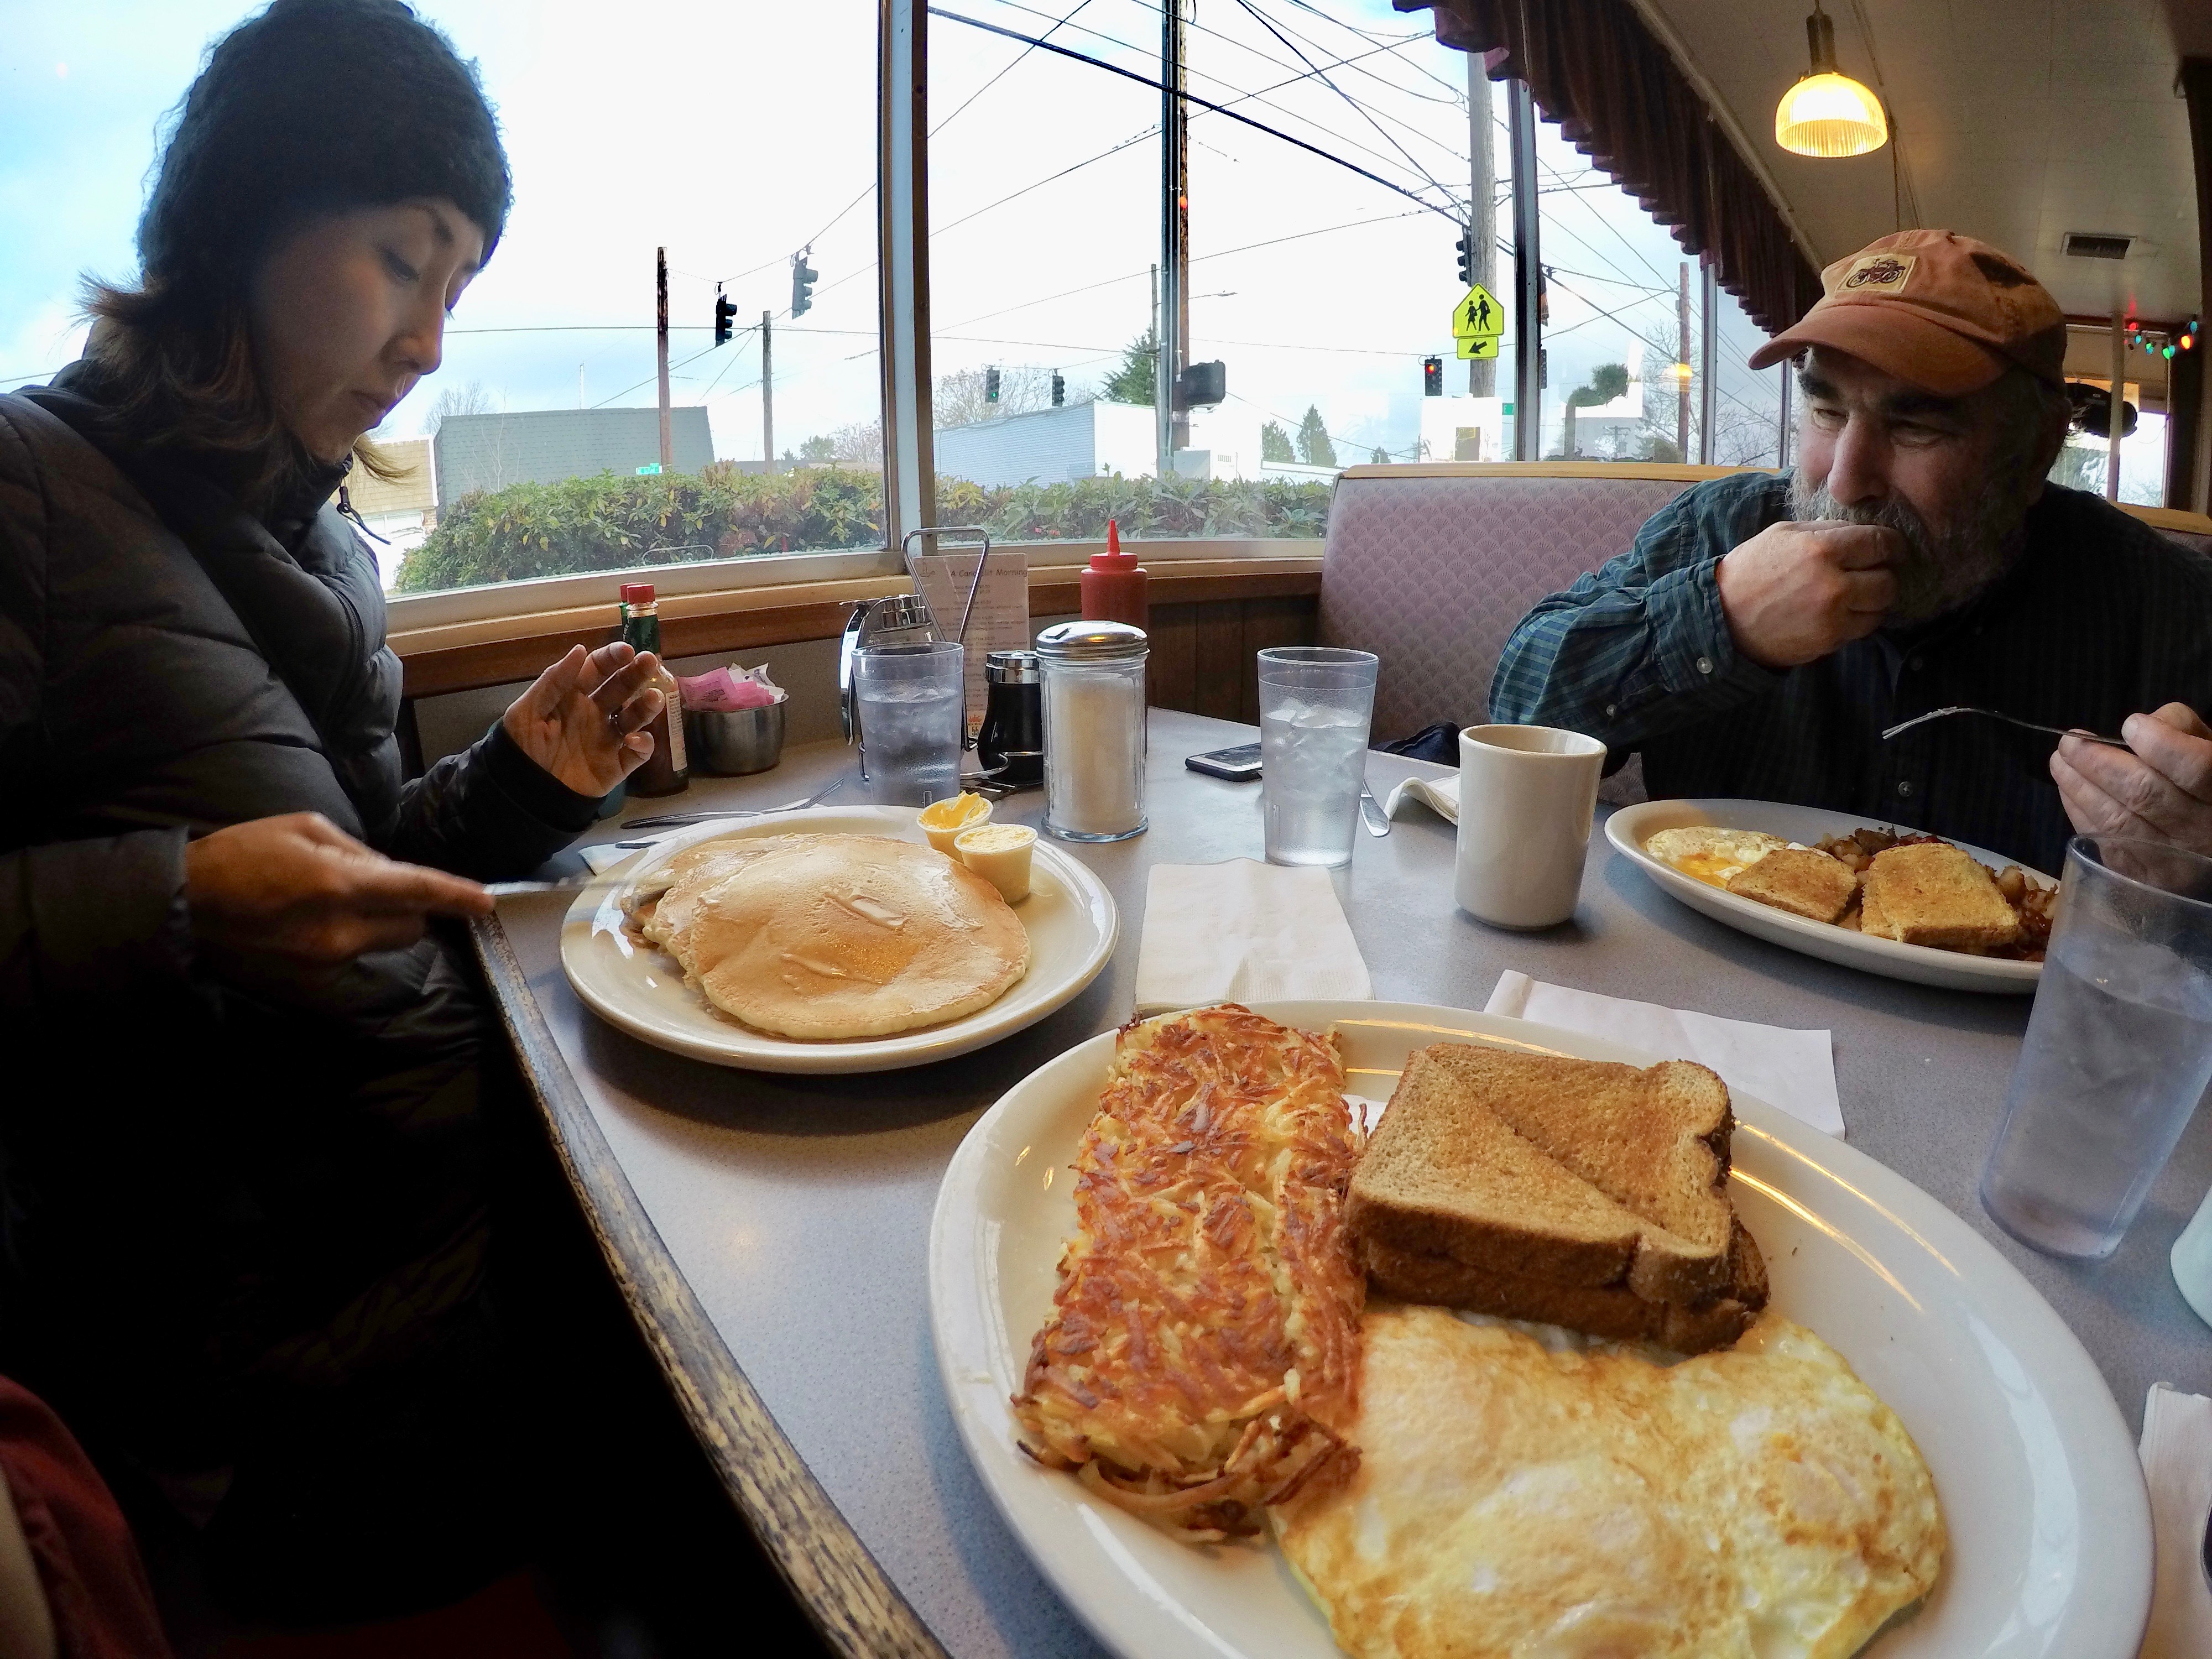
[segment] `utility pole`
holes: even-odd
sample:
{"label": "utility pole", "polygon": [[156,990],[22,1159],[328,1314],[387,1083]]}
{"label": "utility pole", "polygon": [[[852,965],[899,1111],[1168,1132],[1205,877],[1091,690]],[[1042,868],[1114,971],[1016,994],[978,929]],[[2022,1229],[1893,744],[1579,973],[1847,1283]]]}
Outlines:
{"label": "utility pole", "polygon": [[1701,254],[1702,288],[1701,291],[1699,423],[1699,463],[1712,465],[1716,458],[1717,414],[1717,290],[1716,263],[1710,251]]}
{"label": "utility pole", "polygon": [[1778,367],[1780,380],[1778,440],[1778,467],[1784,469],[1790,466],[1790,414],[1793,364],[1786,359]]}
{"label": "utility pole", "polygon": [[773,439],[773,402],[771,313],[764,309],[761,325],[763,361],[762,388],[763,392],[763,454],[764,471],[771,475],[778,471]]}
{"label": "utility pole", "polygon": [[[1497,244],[1494,200],[1495,189],[1494,131],[1490,82],[1484,70],[1480,53],[1467,52],[1466,57],[1470,123],[1472,270],[1474,280],[1494,295],[1496,286]],[[1493,356],[1469,359],[1469,392],[1475,397],[1495,396],[1496,360]]]}
{"label": "utility pole", "polygon": [[1535,150],[1536,115],[1530,87],[1517,76],[1507,82],[1510,147],[1511,152],[1516,264],[1514,307],[1516,358],[1513,459],[1528,461],[1540,459],[1542,365],[1541,323],[1541,274]]}
{"label": "utility pole", "polygon": [[659,468],[664,474],[673,472],[668,351],[668,310],[667,270],[665,246],[657,249],[657,340]]}
{"label": "utility pole", "polygon": [[1156,421],[1158,450],[1158,476],[1164,479],[1174,475],[1176,451],[1188,447],[1188,417],[1175,408],[1175,387],[1188,351],[1188,152],[1186,107],[1182,96],[1185,83],[1183,0],[1166,0],[1162,8],[1162,129],[1163,137],[1161,286],[1158,306],[1158,353],[1156,364]]}
{"label": "utility pole", "polygon": [[2124,417],[2124,376],[2126,370],[2126,314],[2115,310],[2110,323],[2110,409],[2107,431],[2108,445],[2104,494],[2107,501],[2118,501],[2120,478]]}
{"label": "utility pole", "polygon": [[1675,371],[1678,385],[1678,413],[1677,441],[1678,459],[1686,462],[1689,458],[1688,441],[1691,394],[1688,350],[1690,335],[1689,288],[1689,265],[1686,261],[1680,262],[1678,312],[1679,347]]}

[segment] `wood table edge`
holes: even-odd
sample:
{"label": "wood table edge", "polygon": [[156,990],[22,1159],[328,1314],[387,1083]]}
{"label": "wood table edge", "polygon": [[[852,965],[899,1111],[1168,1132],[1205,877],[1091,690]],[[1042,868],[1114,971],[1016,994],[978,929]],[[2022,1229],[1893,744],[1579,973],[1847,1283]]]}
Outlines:
{"label": "wood table edge", "polygon": [[470,933],[505,1027],[568,1181],[625,1301],[695,1435],[765,1553],[831,1647],[853,1659],[886,1656],[950,1659],[948,1655],[846,1520],[781,1429],[717,1331],[643,1208],[550,1033],[506,931],[495,915],[471,921]]}

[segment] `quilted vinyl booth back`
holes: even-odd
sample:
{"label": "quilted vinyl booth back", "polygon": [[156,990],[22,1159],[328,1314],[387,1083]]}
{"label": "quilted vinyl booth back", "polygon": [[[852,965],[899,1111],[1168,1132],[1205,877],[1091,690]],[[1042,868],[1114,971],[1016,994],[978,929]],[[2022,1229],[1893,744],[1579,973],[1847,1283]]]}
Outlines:
{"label": "quilted vinyl booth back", "polygon": [[1347,468],[1335,487],[1327,530],[1318,632],[1320,643],[1374,651],[1381,659],[1372,729],[1376,743],[1395,740],[1440,720],[1464,726],[1486,721],[1489,684],[1504,644],[1518,621],[1535,602],[1627,550],[1643,523],[1692,483],[1735,471],[1725,467],[1564,463],[1448,463]]}

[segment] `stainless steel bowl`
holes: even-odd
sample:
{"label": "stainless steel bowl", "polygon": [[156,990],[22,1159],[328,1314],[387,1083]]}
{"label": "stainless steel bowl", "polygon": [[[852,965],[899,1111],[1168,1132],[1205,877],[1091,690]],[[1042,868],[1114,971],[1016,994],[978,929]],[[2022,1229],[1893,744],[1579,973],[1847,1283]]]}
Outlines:
{"label": "stainless steel bowl", "polygon": [[786,731],[786,702],[779,702],[764,707],[735,711],[684,711],[684,740],[691,767],[714,775],[738,775],[767,771],[779,763]]}

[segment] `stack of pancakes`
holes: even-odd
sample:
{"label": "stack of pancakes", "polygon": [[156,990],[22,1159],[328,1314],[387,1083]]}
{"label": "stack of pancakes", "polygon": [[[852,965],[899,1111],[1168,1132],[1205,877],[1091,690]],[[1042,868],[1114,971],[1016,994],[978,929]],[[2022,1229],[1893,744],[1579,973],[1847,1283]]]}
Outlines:
{"label": "stack of pancakes", "polygon": [[629,901],[631,924],[641,937],[669,952],[714,1008],[762,1030],[806,1040],[846,1040],[884,1036],[959,1018],[992,1004],[1027,972],[1029,935],[993,884],[927,846],[880,836],[805,835],[723,837],[685,848],[637,886]]}

